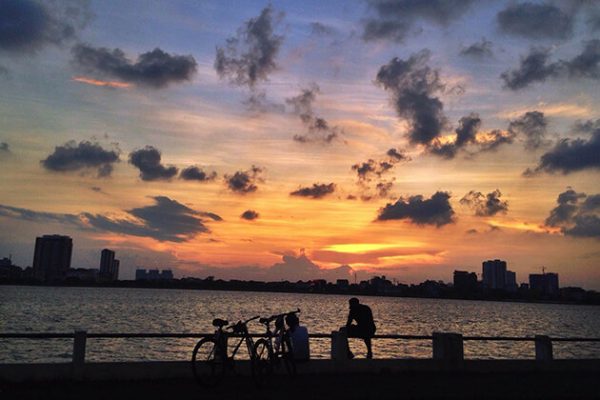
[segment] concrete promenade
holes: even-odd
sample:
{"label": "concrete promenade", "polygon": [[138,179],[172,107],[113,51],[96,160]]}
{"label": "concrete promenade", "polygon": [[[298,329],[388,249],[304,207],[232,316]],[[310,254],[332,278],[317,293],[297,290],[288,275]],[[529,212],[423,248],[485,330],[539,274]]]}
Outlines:
{"label": "concrete promenade", "polygon": [[74,371],[72,363],[58,364],[0,364],[0,399],[7,399],[177,399],[181,398],[200,399],[249,399],[253,398],[310,399],[407,399],[466,398],[585,399],[600,398],[600,360],[555,360],[548,362],[529,360],[466,360],[457,366],[431,359],[382,360],[366,360],[362,359],[341,362],[330,360],[314,360],[298,366],[298,376],[292,379],[284,375],[276,375],[268,387],[259,390],[250,378],[248,362],[238,362],[235,371],[225,376],[218,388],[208,390],[201,387],[191,377],[190,362],[86,363],[83,371]]}

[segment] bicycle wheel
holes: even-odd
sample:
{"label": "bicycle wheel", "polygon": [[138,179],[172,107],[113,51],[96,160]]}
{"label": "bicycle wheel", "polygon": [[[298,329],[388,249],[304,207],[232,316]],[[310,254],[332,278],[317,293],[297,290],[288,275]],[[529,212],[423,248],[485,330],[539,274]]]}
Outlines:
{"label": "bicycle wheel", "polygon": [[222,354],[223,350],[220,350],[213,337],[205,337],[198,342],[193,350],[192,359],[192,367],[193,373],[196,379],[202,386],[209,387],[214,387],[220,382],[225,370],[226,355]]}
{"label": "bicycle wheel", "polygon": [[273,355],[271,347],[269,344],[267,339],[261,338],[255,342],[251,362],[251,366],[252,376],[257,386],[262,387],[269,376],[271,376],[273,372]]}
{"label": "bicycle wheel", "polygon": [[291,345],[291,341],[289,337],[288,337],[283,340],[282,345],[281,358],[286,370],[287,374],[291,377],[295,377],[297,373],[295,360],[293,354],[293,350]]}

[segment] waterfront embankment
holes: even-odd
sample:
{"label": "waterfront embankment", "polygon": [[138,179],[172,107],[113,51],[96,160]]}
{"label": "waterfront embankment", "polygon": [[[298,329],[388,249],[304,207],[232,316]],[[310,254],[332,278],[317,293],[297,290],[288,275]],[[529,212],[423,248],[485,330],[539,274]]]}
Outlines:
{"label": "waterfront embankment", "polygon": [[258,389],[250,377],[248,364],[242,360],[236,367],[236,372],[225,376],[218,387],[211,389],[201,388],[192,377],[189,362],[86,363],[81,375],[73,377],[71,364],[17,364],[0,366],[1,385],[0,394],[3,399],[129,399],[133,398],[152,399],[219,399],[223,398],[248,399],[258,398],[313,399],[391,399],[486,398],[563,399],[597,398],[600,393],[600,360],[554,360],[548,363],[531,360],[465,360],[461,365],[451,365],[431,359],[409,360],[353,360],[339,363],[332,360],[314,360],[298,366],[298,375],[294,378],[276,374],[266,387]]}

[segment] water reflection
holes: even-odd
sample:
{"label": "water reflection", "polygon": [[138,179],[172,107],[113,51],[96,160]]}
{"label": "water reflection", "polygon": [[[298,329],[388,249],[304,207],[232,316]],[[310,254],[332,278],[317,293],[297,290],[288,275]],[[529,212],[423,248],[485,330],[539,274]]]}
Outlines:
{"label": "water reflection", "polygon": [[[77,328],[96,333],[205,333],[213,331],[212,318],[220,317],[233,321],[259,315],[268,315],[301,308],[300,320],[313,333],[329,333],[345,323],[348,310],[348,296],[274,293],[200,291],[145,289],[20,287],[5,286],[0,291],[3,321],[0,329],[4,332],[71,332]],[[554,337],[596,337],[600,331],[600,307],[562,305],[371,297],[359,297],[372,308],[378,334],[430,335],[433,331],[462,333],[467,336],[530,336],[545,334]],[[189,360],[196,339],[88,339],[86,358],[91,361]],[[64,362],[71,358],[72,340],[0,340],[0,362]],[[465,356],[469,358],[534,358],[533,342],[465,341]],[[375,358],[430,358],[432,353],[430,341],[375,340],[373,349]],[[600,356],[600,343],[567,343],[554,343],[555,358],[587,358]],[[330,344],[329,339],[312,339],[311,355],[316,358],[329,358]],[[358,356],[364,357],[364,344],[357,340],[351,340],[352,351]],[[252,333],[263,333],[262,325],[254,321],[248,325]]]}

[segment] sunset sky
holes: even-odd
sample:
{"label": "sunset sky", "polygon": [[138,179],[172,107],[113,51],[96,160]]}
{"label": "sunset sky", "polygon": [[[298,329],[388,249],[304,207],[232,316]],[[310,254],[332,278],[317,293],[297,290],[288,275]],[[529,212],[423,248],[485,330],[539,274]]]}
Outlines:
{"label": "sunset sky", "polygon": [[273,280],[353,277],[351,267],[359,280],[382,274],[408,284],[429,279],[451,281],[454,269],[480,272],[482,260],[504,258],[520,283],[543,269],[560,273],[560,284],[600,290],[600,2],[591,0],[529,1],[422,0],[298,1],[68,1],[0,0],[0,258],[11,255],[17,266],[31,266],[36,235],[65,234],[74,238],[73,267],[98,268],[101,248],[113,248],[121,262],[120,279],[133,279],[135,267],[171,268],[177,277],[191,276]]}

